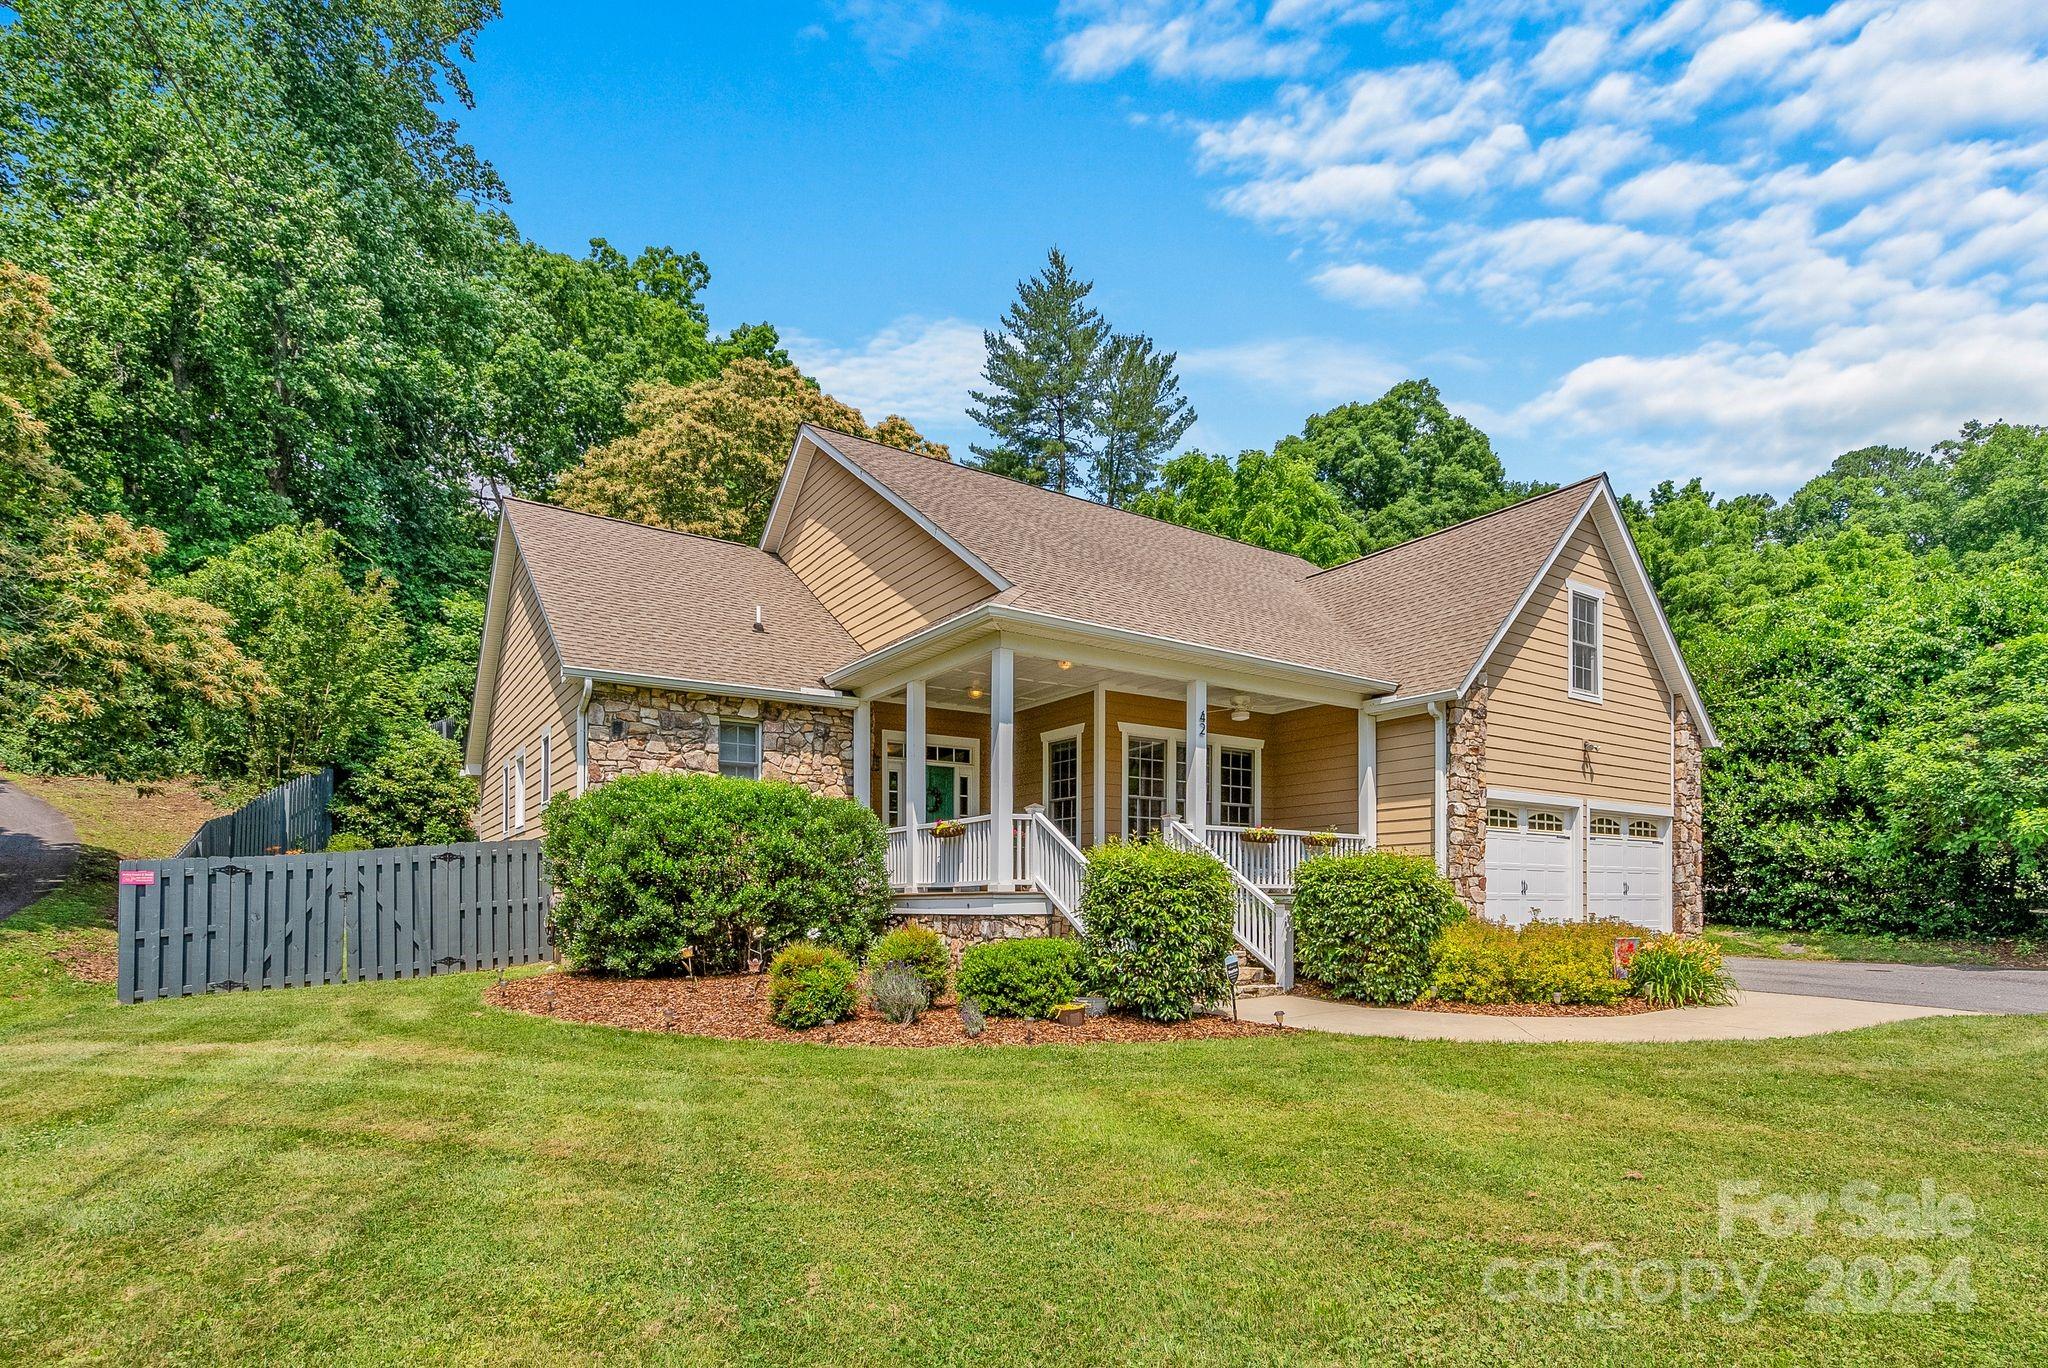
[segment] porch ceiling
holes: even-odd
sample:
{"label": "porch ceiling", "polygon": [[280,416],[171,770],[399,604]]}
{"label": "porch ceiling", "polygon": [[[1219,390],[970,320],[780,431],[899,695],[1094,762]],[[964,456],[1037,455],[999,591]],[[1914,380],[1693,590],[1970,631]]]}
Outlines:
{"label": "porch ceiling", "polygon": [[[1019,653],[1014,658],[1015,707],[1021,711],[1093,691],[1098,683],[1113,692],[1177,699],[1185,697],[1186,680],[1163,675],[1109,669],[1072,661],[1063,669],[1058,658]],[[971,712],[988,712],[989,662],[984,658],[932,675],[927,682],[927,707]],[[1213,708],[1241,706],[1258,713],[1278,713],[1310,705],[1305,701],[1269,693],[1221,691],[1212,685],[1209,702]]]}

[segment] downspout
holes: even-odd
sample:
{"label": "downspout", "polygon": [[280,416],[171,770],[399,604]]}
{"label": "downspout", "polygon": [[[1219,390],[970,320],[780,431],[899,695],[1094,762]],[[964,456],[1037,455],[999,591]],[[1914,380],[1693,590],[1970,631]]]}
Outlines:
{"label": "downspout", "polygon": [[587,715],[594,691],[594,680],[586,675],[583,682],[577,713],[576,749],[577,781],[577,792],[579,796],[586,792],[588,787],[588,726]]}
{"label": "downspout", "polygon": [[1435,761],[1433,775],[1432,853],[1439,872],[1446,873],[1448,867],[1447,795],[1448,745],[1447,716],[1443,703],[1434,701],[1428,704],[1428,712],[1434,723]]}

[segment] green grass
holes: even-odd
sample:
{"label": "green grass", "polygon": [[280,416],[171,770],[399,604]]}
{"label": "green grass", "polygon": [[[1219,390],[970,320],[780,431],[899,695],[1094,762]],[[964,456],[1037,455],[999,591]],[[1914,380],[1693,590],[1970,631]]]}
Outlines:
{"label": "green grass", "polygon": [[2048,969],[2048,946],[2028,939],[1934,939],[1886,934],[1830,931],[1796,931],[1770,927],[1707,925],[1704,934],[1726,954],[1778,959],[2014,967]]}
{"label": "green grass", "polygon": [[[1404,1359],[1474,1362],[2041,1361],[2048,1349],[2039,1303],[2048,1278],[2048,1023],[2020,1018],[1935,1020],[1804,1042],[1521,1048],[1292,1036],[1171,1046],[904,1051],[714,1042],[555,1024],[485,1008],[482,976],[114,1006],[110,992],[33,971],[38,940],[93,909],[78,900],[0,933],[0,1363],[86,1359],[538,1362],[598,1358],[706,1363],[1347,1363]],[[1624,1307],[1622,1321],[1580,1324],[1580,1307],[1488,1301],[1480,1282],[1491,1259],[1572,1258],[1596,1243],[1614,1260],[1724,1258],[1776,1264],[1755,1318],[1727,1325],[1708,1307]],[[1853,1243],[1832,1229],[1810,1239],[1716,1238],[1716,1180],[1758,1179],[1766,1191],[1832,1190],[1858,1179],[1910,1191],[1924,1178],[1969,1195],[1980,1211],[1976,1235],[1960,1242]],[[1974,1312],[1816,1317],[1803,1311],[1812,1256],[1908,1253],[1973,1260]]]}

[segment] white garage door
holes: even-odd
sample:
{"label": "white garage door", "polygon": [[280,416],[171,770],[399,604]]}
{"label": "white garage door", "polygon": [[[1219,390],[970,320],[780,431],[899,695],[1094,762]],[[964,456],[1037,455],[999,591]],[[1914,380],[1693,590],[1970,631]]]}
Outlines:
{"label": "white garage door", "polygon": [[1486,866],[1486,916],[1517,926],[1534,919],[1567,920],[1577,916],[1573,884],[1573,827],[1576,814],[1569,810],[1495,802],[1487,808]]}
{"label": "white garage door", "polygon": [[1589,911],[1596,917],[1621,919],[1655,930],[1670,930],[1668,824],[1665,820],[1594,811],[1589,822],[1587,882]]}

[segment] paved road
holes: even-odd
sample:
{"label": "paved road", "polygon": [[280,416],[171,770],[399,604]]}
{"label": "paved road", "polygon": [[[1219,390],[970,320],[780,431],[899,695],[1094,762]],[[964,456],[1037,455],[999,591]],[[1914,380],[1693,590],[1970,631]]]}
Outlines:
{"label": "paved road", "polygon": [[0,920],[5,918],[58,885],[67,877],[77,857],[77,837],[71,823],[54,809],[10,783],[0,780]]}
{"label": "paved road", "polygon": [[1810,962],[1730,957],[1725,962],[1740,986],[1747,990],[2000,1013],[2048,1013],[2048,971],[1948,966],[1901,965],[1854,962]]}

